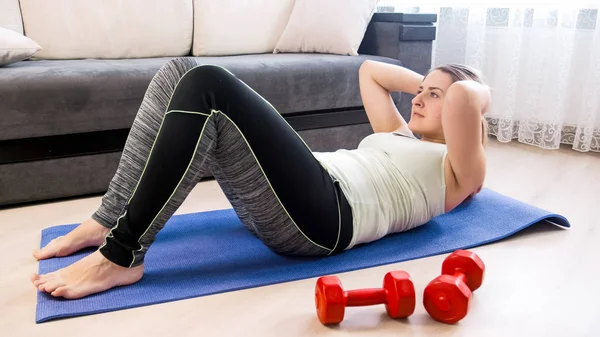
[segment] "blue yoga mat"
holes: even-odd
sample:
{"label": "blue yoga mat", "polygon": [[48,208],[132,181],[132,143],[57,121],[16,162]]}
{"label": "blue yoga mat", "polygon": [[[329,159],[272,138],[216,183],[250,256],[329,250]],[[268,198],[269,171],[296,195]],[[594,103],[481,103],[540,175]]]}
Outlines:
{"label": "blue yoga mat", "polygon": [[[476,196],[449,213],[442,215],[415,229],[402,233],[390,235],[378,241],[356,247],[336,256],[313,258],[293,258],[278,255],[272,252],[244,228],[232,209],[174,216],[159,233],[145,260],[145,274],[141,281],[129,286],[116,288],[77,300],[67,300],[53,297],[46,293],[38,292],[36,318],[37,324],[54,319],[92,314],[179,300],[213,294],[338,273],[452,252],[457,249],[466,249],[503,239],[533,224],[546,220],[562,227],[570,227],[569,221],[564,217],[515,200],[485,188]],[[47,273],[69,265],[94,251],[90,248],[71,256],[40,261],[39,273]],[[43,229],[41,247],[51,240],[72,230],[76,225],[65,225]]]}

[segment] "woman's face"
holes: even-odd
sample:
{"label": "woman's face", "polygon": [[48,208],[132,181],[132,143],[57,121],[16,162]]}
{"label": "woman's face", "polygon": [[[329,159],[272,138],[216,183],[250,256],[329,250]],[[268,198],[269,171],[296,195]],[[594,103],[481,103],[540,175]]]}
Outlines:
{"label": "woman's face", "polygon": [[424,79],[417,95],[413,98],[411,116],[408,126],[411,131],[424,137],[429,139],[443,141],[444,137],[442,125],[442,110],[446,93],[453,82],[451,76],[439,70],[435,70],[428,74]]}

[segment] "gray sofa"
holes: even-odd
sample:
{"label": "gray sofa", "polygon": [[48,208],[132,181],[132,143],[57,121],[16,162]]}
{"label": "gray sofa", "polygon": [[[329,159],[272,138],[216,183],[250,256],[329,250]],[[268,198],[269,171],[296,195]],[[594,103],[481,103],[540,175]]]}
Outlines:
{"label": "gray sofa", "polygon": [[[126,137],[149,82],[160,67],[173,58],[148,58],[144,59],[101,60],[97,59],[24,61],[0,68],[0,207],[104,193],[116,169]],[[358,85],[358,69],[364,60],[370,59],[402,65],[423,74],[430,68],[432,43],[435,37],[435,14],[376,13],[369,25],[357,56],[349,56],[318,54],[263,54],[197,58],[200,63],[216,64],[226,67],[271,102],[314,151],[332,151],[343,148],[355,148],[360,140],[372,132],[362,105]],[[394,93],[393,97],[400,111],[408,120],[411,96]]]}

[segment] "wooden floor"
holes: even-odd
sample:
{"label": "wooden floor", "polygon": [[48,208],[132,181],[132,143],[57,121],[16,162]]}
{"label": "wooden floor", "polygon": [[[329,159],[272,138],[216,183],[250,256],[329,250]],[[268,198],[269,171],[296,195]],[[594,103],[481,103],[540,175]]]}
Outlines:
{"label": "wooden floor", "polygon": [[[46,227],[85,220],[99,204],[99,197],[4,210],[0,211],[0,336],[35,336],[54,337],[77,336],[179,336],[405,336],[469,336],[478,337],[507,336],[600,336],[600,154],[582,153],[567,149],[551,151],[515,143],[503,144],[492,141],[488,150],[488,175],[486,187],[528,203],[565,215],[572,223],[572,230],[562,230],[546,226],[535,227],[503,241],[473,249],[486,262],[487,272],[484,284],[475,294],[469,315],[457,325],[444,325],[429,318],[421,304],[422,290],[427,283],[438,275],[443,255],[374,268],[339,274],[346,288],[378,287],[385,272],[395,269],[404,269],[411,273],[417,289],[417,310],[409,319],[396,321],[388,319],[382,306],[348,308],[344,323],[334,328],[322,326],[316,319],[313,295],[315,279],[311,279],[108,313],[35,324],[36,291],[29,282],[29,275],[37,270],[37,263],[29,253],[39,245],[40,230]],[[179,210],[179,214],[214,209],[228,208],[229,204],[214,181],[199,184]]]}

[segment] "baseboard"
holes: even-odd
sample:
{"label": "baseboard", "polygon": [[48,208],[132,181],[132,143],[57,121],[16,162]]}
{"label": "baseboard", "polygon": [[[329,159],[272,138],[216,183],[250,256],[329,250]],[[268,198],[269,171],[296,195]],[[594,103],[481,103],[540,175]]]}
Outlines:
{"label": "baseboard", "polygon": [[4,141],[0,141],[0,165],[43,160],[48,160],[106,153],[117,152],[122,150],[129,132],[129,130],[110,130],[106,131],[32,138]]}

